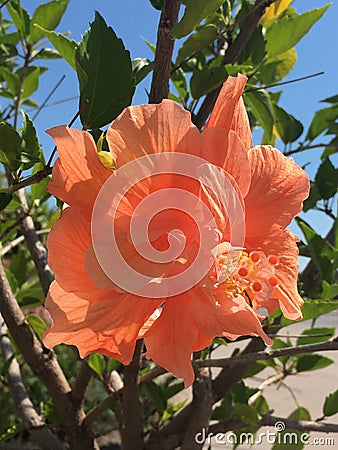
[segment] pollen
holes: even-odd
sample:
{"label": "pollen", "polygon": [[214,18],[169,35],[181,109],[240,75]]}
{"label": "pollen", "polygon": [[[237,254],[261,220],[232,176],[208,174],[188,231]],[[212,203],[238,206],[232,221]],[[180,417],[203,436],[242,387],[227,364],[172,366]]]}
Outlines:
{"label": "pollen", "polygon": [[250,298],[254,307],[264,306],[264,302],[270,299],[275,287],[278,285],[278,279],[275,273],[275,267],[278,263],[278,258],[274,255],[266,256],[264,252],[260,250],[256,250],[249,253],[242,249],[234,249],[230,246],[228,252],[217,256],[217,283],[213,285],[218,289],[220,288],[225,290],[226,295],[231,295],[236,297],[241,294],[244,298]]}
{"label": "pollen", "polygon": [[252,285],[252,289],[256,292],[258,292],[262,290],[262,284],[258,281],[254,281]]}
{"label": "pollen", "polygon": [[250,255],[251,260],[255,263],[257,263],[260,259],[260,254],[258,252],[254,251],[255,252],[251,252]]}

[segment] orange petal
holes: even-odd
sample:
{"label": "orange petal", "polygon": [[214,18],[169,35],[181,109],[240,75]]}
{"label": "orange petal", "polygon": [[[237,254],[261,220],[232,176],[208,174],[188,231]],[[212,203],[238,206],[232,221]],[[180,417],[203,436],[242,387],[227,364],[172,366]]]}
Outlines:
{"label": "orange petal", "polygon": [[72,206],[77,206],[88,220],[90,221],[91,211],[97,195],[104,182],[112,175],[111,169],[105,168],[101,163],[98,156],[95,143],[91,135],[87,132],[69,128],[65,126],[58,126],[47,131],[54,139],[56,143],[59,157],[53,167],[52,178],[48,186],[48,191],[68,204]]}
{"label": "orange petal", "polygon": [[[303,304],[303,300],[300,296],[297,289],[298,265],[298,259],[299,251],[296,244],[299,239],[291,231],[275,229],[268,237],[264,238],[260,241],[256,240],[252,247],[248,242],[247,249],[248,251],[260,249],[267,255],[274,255],[278,258],[279,262],[275,267],[275,272],[279,282],[277,287],[272,294],[272,302],[268,303],[267,307],[269,310],[273,306],[279,306],[286,317],[293,320],[300,319],[302,316],[300,308]],[[265,307],[265,304],[260,305]]]}
{"label": "orange petal", "polygon": [[251,183],[249,193],[245,199],[246,209],[246,214],[247,236],[249,239],[266,236],[274,225],[277,224],[283,228],[290,224],[291,220],[302,210],[302,202],[307,198],[309,191],[309,179],[307,175],[291,158],[287,158],[279,151],[269,146],[260,146],[254,148],[249,151],[249,156],[251,164]]}
{"label": "orange petal", "polygon": [[131,361],[136,341],[142,328],[161,303],[161,301],[136,297],[128,294],[123,295],[112,292],[97,298],[97,301],[91,303],[70,292],[63,290],[57,282],[53,282],[46,303],[46,307],[51,314],[53,321],[52,327],[44,334],[44,344],[50,348],[61,343],[76,345],[82,358],[90,353],[96,351],[119,360],[126,365]]}
{"label": "orange petal", "polygon": [[243,99],[241,98],[247,79],[244,75],[238,74],[237,77],[228,77],[221,90],[209,119],[205,127],[205,128],[216,127],[224,128],[227,130],[233,130],[238,134],[246,149],[252,148],[252,136],[247,113],[244,104]]}
{"label": "orange petal", "polygon": [[185,295],[169,298],[164,306],[161,314],[154,324],[144,336],[147,349],[147,357],[171,372],[174,376],[184,378],[185,388],[189,387],[192,383],[194,379],[194,372],[191,363],[191,356],[194,345],[198,337],[198,330],[192,319],[189,307],[190,299]]}
{"label": "orange petal", "polygon": [[215,297],[211,296],[198,285],[188,293],[192,299],[190,305],[191,313],[198,328],[205,335],[213,338],[217,336],[225,336],[233,340],[240,336],[248,335],[259,336],[264,340],[266,344],[271,344],[272,340],[264,333],[257,315],[241,296],[234,297],[226,296],[222,289],[221,285]]}
{"label": "orange petal", "polygon": [[246,196],[248,192],[250,184],[250,173],[242,168],[249,168],[249,159],[247,149],[236,133],[232,131],[228,132],[221,128],[207,128],[201,135],[201,153],[200,157],[217,166],[222,168],[231,175],[236,182],[243,196]]}
{"label": "orange petal", "polygon": [[196,128],[192,123],[190,113],[186,111],[174,101],[164,100],[158,105],[146,105],[132,106],[125,109],[118,118],[114,120],[107,132],[107,139],[111,153],[116,162],[119,167],[137,158],[154,153],[179,151],[178,145],[182,138],[192,129],[196,129],[196,136],[199,134]]}
{"label": "orange petal", "polygon": [[[96,299],[101,293],[87,272],[86,267],[86,253],[91,244],[90,223],[86,221],[76,208],[70,207],[63,210],[60,220],[56,221],[48,237],[47,243],[49,264],[56,275],[56,279],[60,286],[67,291],[74,293],[85,299]],[[105,289],[109,288],[109,284],[107,284]],[[110,289],[114,286],[111,284]],[[102,285],[98,284],[99,288]]]}

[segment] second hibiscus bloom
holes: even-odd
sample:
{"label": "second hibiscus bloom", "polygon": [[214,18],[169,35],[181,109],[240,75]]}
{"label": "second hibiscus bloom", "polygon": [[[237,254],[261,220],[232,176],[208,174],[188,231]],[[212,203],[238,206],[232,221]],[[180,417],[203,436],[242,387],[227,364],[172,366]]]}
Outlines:
{"label": "second hibiscus bloom", "polygon": [[[297,237],[285,229],[300,211],[309,189],[309,178],[293,161],[269,146],[252,147],[251,134],[247,116],[241,96],[246,80],[243,76],[229,77],[223,87],[207,125],[202,133],[192,124],[190,114],[174,102],[166,100],[160,104],[129,107],[113,122],[107,133],[107,141],[118,171],[132,161],[145,156],[168,152],[190,155],[205,160],[213,170],[200,179],[193,179],[168,169],[168,173],[144,178],[135,184],[131,173],[131,186],[119,202],[112,225],[118,250],[132,270],[142,273],[157,284],[170,282],[170,278],[182,274],[201,252],[200,227],[190,214],[175,206],[154,212],[147,231],[148,244],[160,254],[167,251],[175,240],[184,244],[181,252],[171,261],[150,261],[136,250],[130,231],[131,224],[143,201],[158,192],[175,189],[190,192],[196,199],[196,215],[203,202],[213,215],[215,247],[211,250],[202,247],[206,259],[213,259],[210,268],[200,280],[179,294],[168,297],[147,298],[122,288],[102,270],[92,240],[92,214],[99,192],[110,177],[117,175],[101,164],[94,141],[89,133],[61,126],[49,131],[55,140],[59,155],[48,190],[69,205],[52,229],[48,240],[49,262],[56,275],[46,302],[53,319],[52,327],[45,333],[44,342],[49,347],[62,343],[76,345],[82,357],[96,351],[127,364],[131,361],[137,338],[144,338],[148,357],[177,376],[184,378],[186,386],[192,383],[194,375],[190,360],[192,353],[208,346],[217,335],[233,339],[243,335],[261,336],[267,344],[272,343],[261,327],[261,317],[255,312],[261,305],[271,311],[280,307],[287,318],[300,319],[302,300],[297,291]],[[231,247],[231,219],[224,204],[219,201],[217,189],[213,193],[209,186],[223,187],[218,178],[224,176],[229,180],[245,221],[245,235],[240,247]],[[123,270],[122,277],[133,280],[131,275]],[[112,203],[117,192],[111,192]]]}

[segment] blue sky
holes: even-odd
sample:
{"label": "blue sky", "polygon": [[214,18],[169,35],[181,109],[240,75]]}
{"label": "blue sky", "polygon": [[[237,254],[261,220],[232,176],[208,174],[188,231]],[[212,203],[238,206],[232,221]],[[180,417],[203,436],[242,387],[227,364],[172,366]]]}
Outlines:
{"label": "blue sky", "polygon": [[[298,58],[297,63],[286,79],[295,78],[322,71],[326,74],[316,78],[284,86],[281,104],[286,110],[302,121],[306,129],[309,124],[314,112],[325,105],[320,105],[319,101],[327,97],[338,94],[338,35],[337,30],[338,2],[334,2],[323,17],[310,31],[296,47]],[[132,58],[141,57],[152,58],[152,53],[142,40],[142,37],[155,45],[159,13],[150,4],[149,0],[70,0],[68,8],[60,25],[56,31],[64,32],[70,31],[72,39],[79,41],[93,19],[95,10],[99,11],[106,21],[124,41],[126,47],[130,50]],[[50,102],[52,102],[78,95],[78,88],[76,74],[64,61],[55,60],[50,63],[51,70],[42,76],[39,92],[34,97],[40,104],[64,73],[66,78]],[[40,139],[47,155],[52,147],[52,143],[49,137],[44,134],[44,130],[54,126],[68,122],[77,110],[78,100],[44,109],[37,119],[36,124],[39,131]],[[318,149],[295,157],[296,162],[302,165],[310,160],[308,171],[312,175],[318,165]],[[327,0],[294,0],[292,6],[296,8],[299,13],[327,4]],[[323,234],[330,225],[330,221],[324,219],[322,214],[311,213],[310,220],[317,224]],[[42,1],[34,0],[21,0],[22,5],[31,13]],[[148,101],[143,87],[138,89],[134,98],[134,103],[143,103]],[[148,76],[146,86],[151,84]]]}

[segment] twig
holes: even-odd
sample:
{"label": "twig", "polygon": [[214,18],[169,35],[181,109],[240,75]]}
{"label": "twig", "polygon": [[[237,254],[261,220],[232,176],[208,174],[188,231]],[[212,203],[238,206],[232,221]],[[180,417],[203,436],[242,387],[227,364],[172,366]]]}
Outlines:
{"label": "twig", "polygon": [[25,179],[21,181],[16,183],[10,184],[7,190],[7,193],[11,194],[19,190],[19,189],[27,187],[31,185],[39,183],[40,181],[48,176],[52,173],[52,168],[48,166],[46,166],[41,170],[39,171]]}
{"label": "twig", "polygon": [[[87,98],[76,113],[72,118],[68,124],[67,126],[70,128],[75,122],[80,115],[83,110],[88,106],[89,102],[89,101]],[[46,165],[46,168],[50,168],[54,157],[57,150],[57,147],[55,146],[50,156]]]}
{"label": "twig", "polygon": [[163,368],[159,366],[155,366],[155,367],[151,369],[147,372],[142,375],[140,375],[139,380],[139,384],[141,384],[152,380],[163,374],[167,373],[166,369]]}
{"label": "twig", "polygon": [[302,152],[304,151],[318,148],[329,147],[333,148],[338,149],[338,145],[337,144],[329,143],[320,143],[322,144],[317,144],[311,145],[301,146],[295,149],[284,152],[282,153],[286,156],[289,156],[293,154]]}
{"label": "twig", "polygon": [[122,428],[121,432],[122,446],[123,450],[143,450],[143,429],[141,412],[138,394],[138,380],[143,343],[143,340],[138,340],[136,346],[132,362],[124,368],[124,385],[122,393]]}
{"label": "twig", "polygon": [[170,33],[173,27],[177,23],[181,0],[167,0],[164,8],[162,11],[158,28],[157,40],[153,74],[149,99],[149,103],[160,103],[163,99],[168,97],[169,91],[169,82],[171,70],[171,62],[175,39]]}
{"label": "twig", "polygon": [[263,390],[267,387],[271,385],[279,382],[283,380],[286,376],[287,375],[283,372],[279,372],[268,378],[258,387],[258,391],[254,394],[248,399],[248,404],[251,405],[256,401],[261,394]]}
{"label": "twig", "polygon": [[9,1],[9,0],[5,0],[0,6],[0,11]]}
{"label": "twig", "polygon": [[62,445],[49,429],[47,428],[43,419],[36,411],[22,380],[20,368],[19,364],[15,357],[11,343],[7,335],[7,328],[0,314],[0,346],[4,361],[12,360],[6,373],[12,397],[15,405],[21,418],[28,428],[33,441],[42,448],[48,450],[63,450]]}
{"label": "twig", "polygon": [[261,87],[252,88],[245,90],[244,93],[248,93],[252,92],[273,87],[277,87],[283,85],[294,83],[300,81],[306,80],[310,78],[316,77],[324,74],[323,70],[320,72],[316,73],[286,81],[260,86]]}
{"label": "twig", "polygon": [[[251,10],[250,10],[245,19],[242,27],[234,42],[230,44],[224,56],[222,64],[234,64],[238,59],[254,31],[266,8],[272,4],[274,0],[256,0],[255,4]],[[198,128],[202,128],[212,110],[221,88],[220,86],[206,96],[196,116],[194,121]]]}
{"label": "twig", "polygon": [[[22,234],[21,236],[20,236],[7,244],[3,247],[1,253],[2,257],[4,256],[14,248],[26,239],[25,238]],[[36,231],[37,235],[39,235],[48,234],[50,231],[50,229],[46,229],[42,230],[38,230]],[[18,226],[18,224],[15,225]]]}
{"label": "twig", "polygon": [[260,360],[267,360],[282,356],[290,356],[307,353],[321,351],[331,351],[338,350],[338,336],[325,342],[303,345],[295,347],[290,347],[282,348],[270,351],[262,351],[228,358],[210,359],[202,361],[197,361],[196,364],[200,367],[226,367],[250,363]]}
{"label": "twig", "polygon": [[[293,420],[281,417],[274,416],[269,413],[264,413],[258,423],[259,425],[264,426],[274,426],[277,422],[285,424],[285,429],[295,430],[305,432],[311,432],[309,431],[328,433],[338,433],[338,424],[330,423],[320,423],[313,421],[303,421]],[[215,435],[218,433],[224,433],[230,430],[243,428],[248,425],[248,424],[238,418],[227,423],[219,422],[210,426],[209,433]]]}
{"label": "twig", "polygon": [[113,393],[106,397],[94,408],[90,411],[88,413],[86,417],[84,422],[88,427],[102,415],[108,408],[112,402],[116,397],[116,393]]}
{"label": "twig", "polygon": [[85,448],[89,450],[99,449],[98,448],[90,432],[82,423],[85,416],[83,411],[81,410],[76,414],[70,398],[70,387],[58,363],[54,352],[45,349],[35,335],[26,321],[9,285],[1,260],[0,261],[0,311],[14,340],[20,351],[23,357],[35,375],[45,384],[54,403],[61,422],[66,433],[72,450],[77,450],[80,448]]}
{"label": "twig", "polygon": [[66,77],[66,75],[63,75],[50,92],[45,99],[41,105],[36,112],[32,119],[34,121],[42,110],[46,105],[50,98],[51,98],[58,88],[62,83]]}

